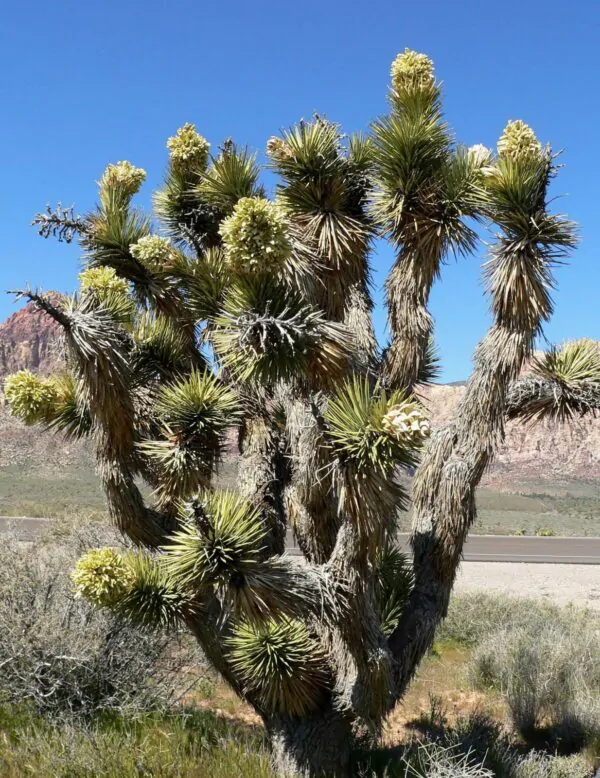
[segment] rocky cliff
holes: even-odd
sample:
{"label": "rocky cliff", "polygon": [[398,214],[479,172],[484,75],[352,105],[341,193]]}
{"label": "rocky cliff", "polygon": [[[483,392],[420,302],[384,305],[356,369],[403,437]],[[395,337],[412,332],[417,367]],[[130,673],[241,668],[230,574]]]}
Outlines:
{"label": "rocky cliff", "polygon": [[5,407],[1,389],[4,376],[21,369],[27,369],[45,374],[50,374],[61,367],[61,349],[58,325],[28,304],[16,312],[0,325],[0,467],[15,467],[45,471],[79,468],[90,469],[93,465],[90,444],[66,442],[61,436],[43,432],[38,429],[28,427],[10,417]]}
{"label": "rocky cliff", "polygon": [[25,368],[46,374],[52,372],[60,363],[59,328],[53,321],[29,304],[12,315],[4,322],[0,324],[0,379],[12,372]]}

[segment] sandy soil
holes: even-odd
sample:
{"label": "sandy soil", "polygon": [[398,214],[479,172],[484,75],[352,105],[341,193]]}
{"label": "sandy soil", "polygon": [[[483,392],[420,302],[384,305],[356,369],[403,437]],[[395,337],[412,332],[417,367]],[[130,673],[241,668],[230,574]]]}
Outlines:
{"label": "sandy soil", "polygon": [[543,597],[561,605],[571,603],[600,610],[600,565],[536,564],[510,563],[463,562],[458,575],[455,591],[488,590],[526,597]]}

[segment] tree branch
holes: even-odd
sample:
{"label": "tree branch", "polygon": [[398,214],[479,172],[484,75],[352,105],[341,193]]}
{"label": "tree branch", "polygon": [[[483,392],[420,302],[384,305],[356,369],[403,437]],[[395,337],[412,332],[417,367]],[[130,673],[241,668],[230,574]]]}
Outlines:
{"label": "tree branch", "polygon": [[583,417],[597,412],[600,408],[600,383],[596,381],[583,381],[570,385],[562,381],[532,376],[527,376],[517,380],[511,385],[506,402],[506,412],[509,419],[521,419],[527,421],[547,419],[564,421],[576,416]]}
{"label": "tree branch", "polygon": [[404,692],[419,662],[433,641],[437,626],[446,613],[465,539],[475,516],[475,490],[498,442],[502,439],[511,387],[533,351],[534,341],[554,310],[550,292],[553,286],[552,268],[576,243],[574,225],[562,217],[547,212],[547,188],[553,172],[551,150],[544,149],[528,127],[516,133],[510,122],[499,144],[499,158],[494,168],[488,168],[484,197],[486,212],[503,230],[492,249],[484,270],[494,322],[476,350],[474,370],[452,424],[438,432],[433,438],[416,473],[413,492],[414,512],[412,543],[414,554],[415,584],[407,606],[388,642],[395,658],[395,694],[400,695]]}
{"label": "tree branch", "polygon": [[70,319],[63,310],[53,303],[49,296],[27,289],[23,290],[10,290],[6,293],[14,295],[17,300],[21,299],[25,299],[34,304],[37,309],[44,312],[60,325],[66,332],[71,328]]}
{"label": "tree branch", "polygon": [[45,213],[37,213],[32,222],[32,225],[37,227],[39,235],[46,239],[51,236],[57,238],[59,242],[71,243],[75,235],[80,235],[85,233],[88,229],[88,225],[85,219],[74,213],[74,205],[66,208],[59,202],[54,210],[48,203]]}

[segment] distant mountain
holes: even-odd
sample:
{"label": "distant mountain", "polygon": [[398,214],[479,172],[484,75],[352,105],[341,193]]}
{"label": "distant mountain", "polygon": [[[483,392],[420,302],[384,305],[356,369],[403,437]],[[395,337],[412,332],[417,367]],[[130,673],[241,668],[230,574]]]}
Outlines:
{"label": "distant mountain", "polygon": [[49,374],[59,369],[62,362],[59,328],[49,317],[36,310],[31,303],[16,312],[0,325],[0,467],[17,467],[44,471],[59,471],[64,468],[89,470],[94,466],[90,443],[66,441],[60,436],[27,427],[10,416],[5,406],[1,391],[4,377],[17,370],[26,369],[44,374]]}
{"label": "distant mountain", "polygon": [[[507,437],[485,479],[486,484],[502,490],[518,492],[526,482],[545,481],[560,482],[564,480],[577,479],[600,482],[600,419],[590,419],[562,425],[545,422],[526,426],[516,423],[508,424]],[[28,304],[0,325],[0,383],[5,375],[16,370],[26,368],[46,374],[56,369],[61,361],[58,327]],[[61,437],[26,427],[8,416],[5,408],[0,410],[0,466],[18,465],[49,470],[65,467],[91,468],[93,464],[92,447],[87,443],[66,443]],[[425,395],[435,427],[448,421],[465,390],[464,381],[446,385],[434,385],[426,390]]]}
{"label": "distant mountain", "polygon": [[[600,419],[573,420],[568,424],[558,424],[548,421],[531,423],[527,425],[517,422],[508,422],[505,442],[500,446],[494,461],[485,476],[484,483],[506,491],[518,491],[523,483],[540,480],[558,483],[572,479],[590,480],[600,482]],[[457,405],[465,391],[465,385],[434,385],[424,391],[434,424],[438,426],[450,420]]]}

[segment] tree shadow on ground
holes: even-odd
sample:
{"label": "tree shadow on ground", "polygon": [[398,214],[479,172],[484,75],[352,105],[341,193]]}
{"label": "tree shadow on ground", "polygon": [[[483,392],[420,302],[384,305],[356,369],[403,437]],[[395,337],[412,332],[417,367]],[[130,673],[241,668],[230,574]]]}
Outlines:
{"label": "tree shadow on ground", "polygon": [[574,723],[567,726],[538,728],[517,739],[506,732],[500,723],[481,711],[474,711],[470,715],[450,724],[442,706],[433,700],[430,710],[406,725],[412,736],[405,745],[360,752],[356,757],[356,776],[381,776],[387,778],[421,774],[425,751],[430,748],[459,761],[463,759],[470,765],[486,768],[499,778],[510,778],[515,774],[516,766],[533,751],[551,756],[569,756],[579,752],[586,747],[586,733]]}

